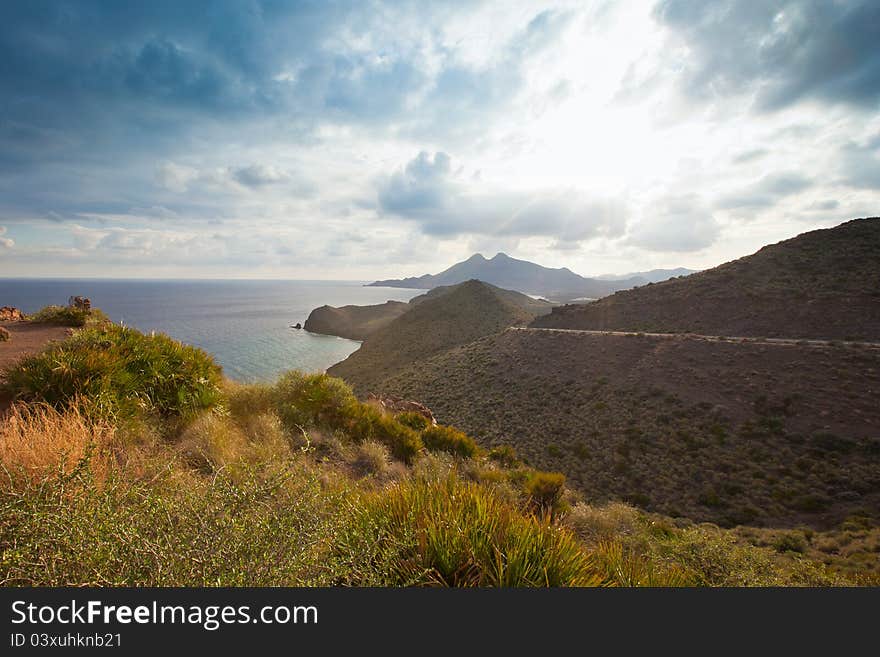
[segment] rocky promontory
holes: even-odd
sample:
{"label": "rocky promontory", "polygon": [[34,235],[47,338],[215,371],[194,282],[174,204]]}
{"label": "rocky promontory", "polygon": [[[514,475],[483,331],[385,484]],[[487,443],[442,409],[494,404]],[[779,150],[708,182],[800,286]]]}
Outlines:
{"label": "rocky promontory", "polygon": [[337,307],[325,305],[315,309],[311,312],[303,327],[304,329],[314,333],[336,336],[354,340],[362,341],[378,330],[385,327],[412,307],[409,303],[397,301],[388,301],[383,304],[362,306],[352,305]]}

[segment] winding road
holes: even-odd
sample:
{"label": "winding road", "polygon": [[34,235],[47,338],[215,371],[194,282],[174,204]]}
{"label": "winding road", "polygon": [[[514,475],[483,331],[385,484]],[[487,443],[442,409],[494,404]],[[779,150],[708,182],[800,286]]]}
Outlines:
{"label": "winding road", "polygon": [[792,338],[777,338],[707,335],[691,333],[659,333],[628,331],[573,329],[545,327],[520,327],[514,326],[507,329],[509,331],[567,333],[593,335],[644,337],[666,339],[691,339],[711,342],[756,344],[763,345],[813,347],[852,347],[872,349],[880,349],[880,342],[827,340]]}

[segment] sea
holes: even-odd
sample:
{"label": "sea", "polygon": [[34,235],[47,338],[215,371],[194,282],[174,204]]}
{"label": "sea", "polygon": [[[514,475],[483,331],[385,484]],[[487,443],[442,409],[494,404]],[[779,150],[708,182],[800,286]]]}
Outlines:
{"label": "sea", "polygon": [[147,332],[162,332],[180,341],[200,347],[213,355],[228,377],[241,382],[272,381],[285,371],[295,369],[307,372],[319,372],[344,359],[360,347],[360,342],[290,328],[297,323],[304,324],[312,309],[326,304],[332,306],[377,304],[390,300],[407,301],[425,290],[365,286],[363,281],[240,280],[189,280],[11,279],[0,279],[0,305],[10,305],[29,313],[51,304],[64,305],[73,294],[87,297],[114,321]]}

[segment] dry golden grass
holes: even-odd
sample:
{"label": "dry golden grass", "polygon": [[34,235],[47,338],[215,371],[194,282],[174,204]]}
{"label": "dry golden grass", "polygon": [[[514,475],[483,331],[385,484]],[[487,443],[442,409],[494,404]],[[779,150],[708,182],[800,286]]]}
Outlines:
{"label": "dry golden grass", "polygon": [[565,516],[564,523],[569,527],[589,545],[597,545],[604,541],[610,540],[635,533],[639,519],[639,511],[626,503],[612,502],[604,505],[575,504]]}
{"label": "dry golden grass", "polygon": [[92,475],[92,480],[97,486],[101,486],[115,466],[113,451],[116,434],[115,428],[107,423],[92,421],[83,416],[76,404],[63,411],[59,411],[46,404],[16,404],[9,411],[0,427],[0,461],[7,475],[2,485],[15,486],[17,481],[35,482],[59,475],[67,475],[78,467],[87,467]]}

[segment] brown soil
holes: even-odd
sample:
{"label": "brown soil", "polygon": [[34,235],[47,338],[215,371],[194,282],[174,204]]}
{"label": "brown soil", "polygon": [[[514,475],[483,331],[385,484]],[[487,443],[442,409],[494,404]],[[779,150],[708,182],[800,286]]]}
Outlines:
{"label": "brown soil", "polygon": [[[6,328],[11,335],[11,340],[0,343],[0,384],[4,379],[4,373],[7,368],[23,357],[41,351],[52,341],[66,339],[69,330],[67,327],[18,321],[11,322],[0,322],[0,326]],[[6,409],[10,402],[9,396],[0,387],[0,414]]]}

